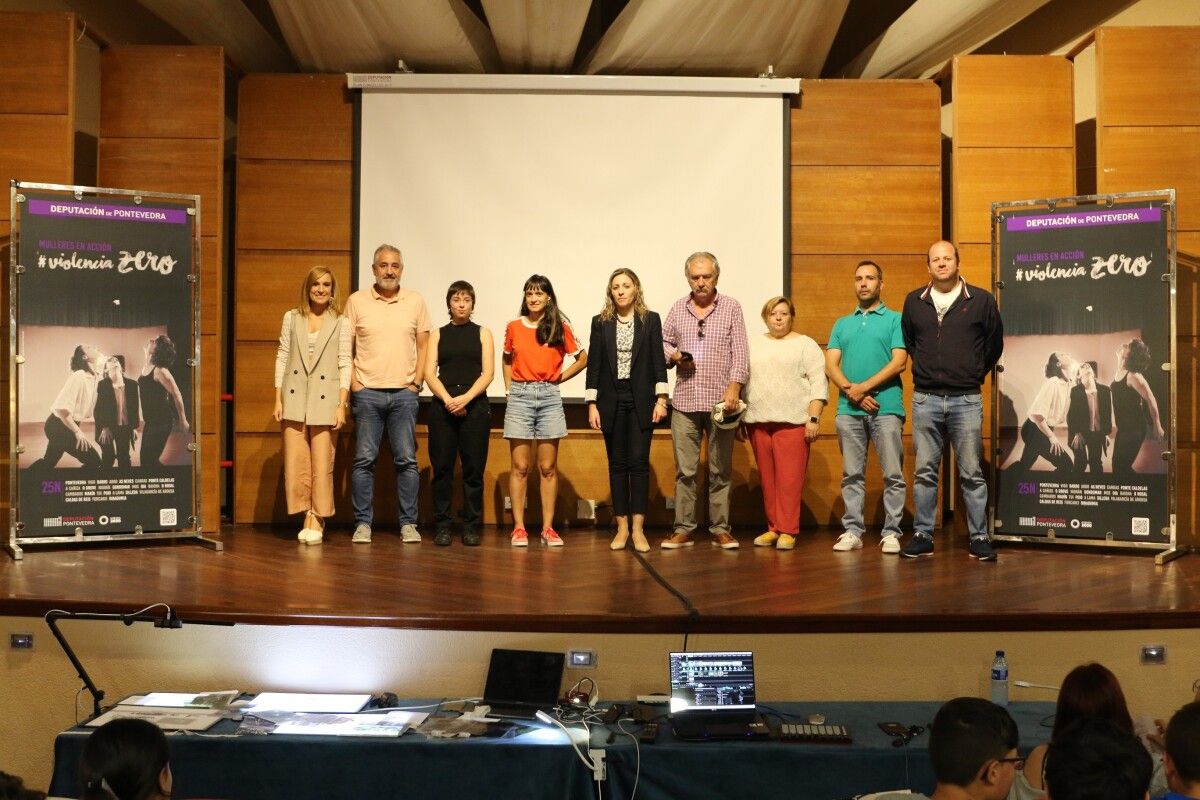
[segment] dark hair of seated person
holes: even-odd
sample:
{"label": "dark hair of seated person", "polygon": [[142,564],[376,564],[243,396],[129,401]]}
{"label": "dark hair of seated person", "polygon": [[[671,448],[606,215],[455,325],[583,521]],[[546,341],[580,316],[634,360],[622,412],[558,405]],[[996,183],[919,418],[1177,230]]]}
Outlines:
{"label": "dark hair of seated person", "polygon": [[44,800],[46,793],[26,788],[22,779],[16,776],[0,771],[0,800]]}
{"label": "dark hair of seated person", "polygon": [[1116,676],[1103,665],[1094,662],[1073,668],[1063,679],[1057,700],[1055,718],[1050,741],[1056,740],[1061,732],[1082,718],[1095,717],[1109,720],[1125,731],[1133,732],[1134,726],[1122,689]]}
{"label": "dark hair of seated person", "polygon": [[1006,757],[1009,752],[1017,748],[1019,739],[1017,726],[1005,709],[981,698],[961,697],[949,701],[939,709],[930,728],[929,757],[938,783],[964,787],[969,786],[988,762]]}
{"label": "dark hair of seated person", "polygon": [[87,738],[79,764],[79,780],[82,787],[81,800],[157,800],[170,797],[170,778],[167,740],[162,730],[152,723],[138,719],[116,719],[98,728]]}
{"label": "dark hair of seated person", "polygon": [[1144,800],[1153,772],[1152,759],[1145,747],[1135,735],[1110,720],[1092,717],[1079,720],[1053,739],[1046,756],[1045,779],[1047,798],[1054,800]]}
{"label": "dark hair of seated person", "polygon": [[1200,702],[1192,702],[1177,710],[1167,725],[1165,736],[1165,752],[1172,762],[1174,773],[1187,784],[1200,784]]}

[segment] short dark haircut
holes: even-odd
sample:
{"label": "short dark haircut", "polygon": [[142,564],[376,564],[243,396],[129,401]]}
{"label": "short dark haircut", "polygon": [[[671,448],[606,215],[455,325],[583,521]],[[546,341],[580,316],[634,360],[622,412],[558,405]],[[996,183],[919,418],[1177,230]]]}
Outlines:
{"label": "short dark haircut", "polygon": [[79,765],[79,774],[83,800],[101,799],[110,800],[114,796],[123,800],[144,800],[159,790],[159,775],[168,763],[168,745],[164,733],[152,723],[139,719],[115,719],[96,729],[85,742]]}
{"label": "short dark haircut", "polygon": [[0,771],[0,797],[4,800],[44,800],[46,793],[25,787],[23,780],[16,776]]}
{"label": "short dark haircut", "polygon": [[1093,662],[1075,668],[1063,679],[1057,700],[1055,718],[1051,736],[1052,742],[1066,729],[1082,718],[1097,717],[1109,720],[1125,731],[1133,732],[1133,722],[1122,689],[1115,675],[1103,665]]}
{"label": "short dark haircut", "polygon": [[475,291],[472,284],[464,280],[456,280],[449,285],[446,295],[446,305],[449,310],[450,303],[454,296],[460,293],[466,293],[470,298],[473,305],[476,301]]}
{"label": "short dark haircut", "polygon": [[930,728],[929,752],[934,774],[939,783],[966,787],[976,779],[987,762],[1005,757],[1018,746],[1019,738],[1016,724],[1004,708],[983,699],[971,697],[961,697],[949,701],[940,708]]}
{"label": "short dark haircut", "polygon": [[863,266],[874,266],[877,272],[877,276],[881,281],[883,278],[883,268],[877,263],[871,260],[862,260],[855,266],[855,274],[857,270]]}
{"label": "short dark haircut", "polygon": [[90,371],[90,365],[85,350],[85,346],[81,344],[76,347],[71,358],[70,367],[71,371],[77,371],[79,370]]}
{"label": "short dark haircut", "polygon": [[171,339],[165,335],[158,335],[154,341],[154,346],[151,356],[151,363],[156,367],[169,367],[174,363],[177,354],[176,347]]}
{"label": "short dark haircut", "polygon": [[1190,784],[1200,782],[1200,701],[1187,704],[1177,711],[1169,721],[1165,735],[1165,749],[1181,779]]}
{"label": "short dark haircut", "polygon": [[1153,769],[1151,756],[1136,736],[1109,720],[1093,717],[1079,720],[1050,743],[1047,753],[1044,770],[1047,795],[1054,800],[1143,800],[1149,786]]}

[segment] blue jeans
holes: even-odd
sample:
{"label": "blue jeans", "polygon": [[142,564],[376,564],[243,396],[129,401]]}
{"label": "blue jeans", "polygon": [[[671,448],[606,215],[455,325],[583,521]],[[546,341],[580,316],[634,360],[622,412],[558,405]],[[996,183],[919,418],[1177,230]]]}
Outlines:
{"label": "blue jeans", "polygon": [[386,430],[395,467],[400,524],[415,524],[417,520],[419,480],[416,458],[415,423],[418,406],[418,394],[408,389],[376,389],[364,388],[351,394],[356,428],[356,444],[351,483],[353,510],[356,524],[373,524],[374,471],[383,437]]}
{"label": "blue jeans", "polygon": [[841,414],[836,417],[838,440],[843,459],[841,490],[845,508],[842,524],[845,531],[862,537],[865,531],[864,518],[865,482],[864,478],[869,443],[874,443],[884,480],[883,505],[886,513],[881,536],[895,535],[898,539],[902,534],[901,521],[904,508],[906,487],[903,471],[902,417],[894,415],[872,415],[864,416]]}
{"label": "blue jeans", "polygon": [[945,441],[948,437],[956,456],[961,491],[966,509],[968,528],[970,538],[988,538],[986,515],[988,491],[982,468],[982,403],[980,394],[946,397],[914,391],[912,420],[916,462],[913,489],[915,511],[914,530],[917,535],[932,537],[937,513],[938,477]]}

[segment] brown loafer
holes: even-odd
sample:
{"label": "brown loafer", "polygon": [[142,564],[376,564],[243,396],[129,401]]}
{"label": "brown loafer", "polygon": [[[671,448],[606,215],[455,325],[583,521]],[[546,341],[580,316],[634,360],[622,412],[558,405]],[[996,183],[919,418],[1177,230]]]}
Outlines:
{"label": "brown loafer", "polygon": [[670,537],[662,541],[660,545],[661,549],[678,549],[693,546],[693,542],[689,533],[683,532],[676,532]]}
{"label": "brown loafer", "polygon": [[718,532],[713,534],[712,539],[712,545],[727,550],[739,549],[739,542],[728,532]]}

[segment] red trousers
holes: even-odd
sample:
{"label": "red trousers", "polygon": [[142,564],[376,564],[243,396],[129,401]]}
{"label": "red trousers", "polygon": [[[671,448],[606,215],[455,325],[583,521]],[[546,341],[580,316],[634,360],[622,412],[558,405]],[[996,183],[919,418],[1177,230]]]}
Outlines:
{"label": "red trousers", "polygon": [[769,529],[782,534],[797,535],[799,531],[801,505],[810,447],[805,437],[806,426],[787,423],[750,423],[747,427],[761,479],[764,504]]}

